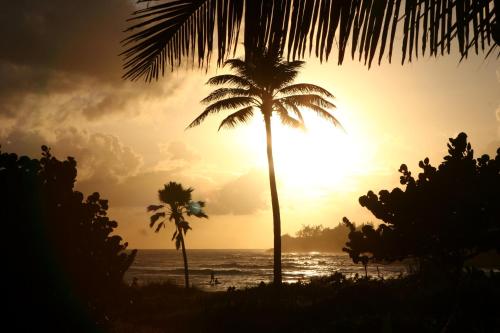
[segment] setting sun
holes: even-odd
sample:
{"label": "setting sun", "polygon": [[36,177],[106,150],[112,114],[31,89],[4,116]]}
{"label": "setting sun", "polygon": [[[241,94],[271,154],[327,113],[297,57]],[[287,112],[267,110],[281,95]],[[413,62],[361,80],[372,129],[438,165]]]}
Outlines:
{"label": "setting sun", "polygon": [[[362,144],[363,140],[357,132],[355,124],[352,124],[345,108],[338,108],[330,111],[341,123],[343,127],[337,127],[306,110],[302,110],[306,127],[305,131],[284,126],[279,121],[273,120],[273,150],[277,175],[280,187],[286,195],[305,200],[315,200],[326,194],[339,189],[346,190],[352,177],[361,172],[360,168],[367,167],[371,156],[369,143]],[[265,138],[263,121],[258,115],[248,126],[244,133],[244,140],[246,147],[255,157],[256,166],[267,171],[267,160],[264,148]]]}

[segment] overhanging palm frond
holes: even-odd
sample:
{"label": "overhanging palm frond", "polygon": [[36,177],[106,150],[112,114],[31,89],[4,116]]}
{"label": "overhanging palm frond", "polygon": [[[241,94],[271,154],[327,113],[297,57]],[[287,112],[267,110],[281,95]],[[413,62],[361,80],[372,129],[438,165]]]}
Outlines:
{"label": "overhanging palm frond", "polygon": [[238,122],[242,123],[246,123],[249,119],[250,120],[253,115],[253,106],[249,106],[249,107],[244,108],[230,115],[223,120],[220,125],[218,129],[219,130],[222,128],[234,128],[238,123]]}
{"label": "overhanging palm frond", "polygon": [[245,96],[239,96],[237,97],[233,97],[218,101],[208,106],[187,128],[191,128],[196,126],[200,124],[208,115],[220,112],[220,111],[233,109],[253,105],[257,106],[258,102],[254,98]]}
{"label": "overhanging palm frond", "polygon": [[159,73],[163,74],[167,66],[172,67],[176,64],[180,64],[182,57],[194,57],[196,52],[199,65],[208,64],[213,48],[214,34],[217,29],[217,37],[218,63],[223,62],[227,52],[236,46],[243,14],[243,0],[177,0],[146,7],[133,13],[133,17],[129,20],[135,22],[125,32],[131,32],[139,30],[126,38],[122,42],[127,49],[121,54],[125,60],[124,67],[126,71],[123,78],[135,80],[142,76],[148,81],[159,78]]}
{"label": "overhanging palm frond", "polygon": [[302,58],[307,54],[313,54],[322,60],[328,60],[336,45],[338,62],[342,64],[350,44],[350,54],[370,67],[378,51],[378,64],[386,55],[391,62],[397,34],[402,33],[402,63],[409,61],[428,50],[430,55],[450,53],[452,41],[456,39],[459,52],[466,58],[472,48],[475,53],[484,52],[491,53],[500,43],[500,30],[498,20],[498,0],[378,0],[176,0],[145,8],[134,13],[132,19],[134,23],[127,31],[139,30],[122,41],[127,48],[122,54],[125,59],[125,77],[134,80],[142,76],[147,80],[156,79],[168,66],[172,67],[180,63],[182,58],[196,55],[199,65],[207,64],[213,49],[216,36],[218,65],[222,63],[228,53],[236,47],[244,9],[245,15],[245,32],[244,37],[245,55],[250,58],[257,50],[267,48],[286,55],[290,59]]}

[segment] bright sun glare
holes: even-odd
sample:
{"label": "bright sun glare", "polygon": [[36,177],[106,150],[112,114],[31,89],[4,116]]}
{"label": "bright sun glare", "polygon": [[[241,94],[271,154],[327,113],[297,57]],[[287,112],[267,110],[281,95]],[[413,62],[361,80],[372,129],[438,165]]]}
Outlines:
{"label": "bright sun glare", "polygon": [[[333,191],[348,190],[349,182],[360,170],[360,166],[365,165],[368,158],[366,147],[360,143],[364,141],[357,136],[347,118],[337,109],[335,115],[344,127],[345,131],[318,117],[304,109],[304,117],[307,130],[303,131],[284,126],[277,119],[273,119],[273,152],[277,177],[280,187],[289,194],[293,193],[301,197],[317,198]],[[263,121],[257,116],[250,125],[251,129],[247,131],[246,142],[257,158],[257,166],[267,171],[267,156],[263,148],[265,138]],[[257,143],[256,135],[261,138]]]}

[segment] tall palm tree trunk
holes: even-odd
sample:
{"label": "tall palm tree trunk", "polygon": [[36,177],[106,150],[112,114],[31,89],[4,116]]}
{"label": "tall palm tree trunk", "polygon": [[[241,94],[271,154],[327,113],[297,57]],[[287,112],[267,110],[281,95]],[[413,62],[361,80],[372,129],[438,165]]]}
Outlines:
{"label": "tall palm tree trunk", "polygon": [[266,129],[267,147],[267,152],[269,175],[270,187],[272,204],[273,218],[274,246],[274,284],[279,286],[282,282],[281,257],[281,225],[279,203],[278,195],[277,191],[274,167],[272,145],[271,116],[270,112],[265,112],[264,117]]}
{"label": "tall palm tree trunk", "polygon": [[187,255],[185,247],[184,239],[181,228],[178,228],[178,231],[180,235],[181,244],[183,257],[184,265],[185,285],[185,289],[189,288],[189,277],[188,266]]}

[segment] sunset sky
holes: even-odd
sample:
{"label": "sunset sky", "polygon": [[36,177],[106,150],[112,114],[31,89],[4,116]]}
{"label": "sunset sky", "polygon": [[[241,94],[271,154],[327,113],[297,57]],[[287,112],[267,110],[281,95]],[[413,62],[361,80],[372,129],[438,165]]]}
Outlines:
{"label": "sunset sky", "polygon": [[[204,84],[212,75],[228,72],[213,65],[207,71],[183,67],[168,74],[157,83],[129,82],[121,80],[120,40],[124,38],[125,21],[134,9],[133,1],[123,0],[43,0],[13,1],[0,12],[0,142],[3,151],[39,157],[41,144],[48,144],[59,159],[74,155],[78,163],[77,189],[87,195],[97,191],[110,201],[110,215],[119,222],[118,233],[134,248],[174,248],[170,238],[173,227],[156,235],[148,226],[149,221],[146,206],[157,202],[157,192],[166,182],[175,181],[194,188],[194,199],[207,201],[208,220],[191,220],[192,230],[186,238],[187,248],[272,248],[272,223],[263,120],[258,116],[250,123],[231,130],[216,131],[224,115],[210,118],[200,126],[189,130],[184,129],[204,109],[200,101],[212,90]],[[500,62],[494,55],[485,60],[483,53],[460,62],[457,53],[437,58],[422,57],[413,63],[401,67],[398,51],[392,64],[384,63],[369,70],[358,61],[348,61],[338,67],[335,58],[321,65],[316,58],[309,59],[297,82],[311,83],[322,86],[334,94],[337,109],[331,112],[344,124],[345,132],[311,115],[306,115],[307,133],[274,126],[274,150],[282,217],[282,233],[294,234],[302,224],[321,224],[326,227],[335,227],[344,216],[358,223],[376,220],[358,202],[358,198],[369,190],[391,189],[399,184],[398,167],[405,162],[416,175],[418,161],[426,157],[436,166],[446,153],[446,140],[462,131],[467,133],[477,155],[485,153],[492,155],[500,143]]]}

